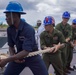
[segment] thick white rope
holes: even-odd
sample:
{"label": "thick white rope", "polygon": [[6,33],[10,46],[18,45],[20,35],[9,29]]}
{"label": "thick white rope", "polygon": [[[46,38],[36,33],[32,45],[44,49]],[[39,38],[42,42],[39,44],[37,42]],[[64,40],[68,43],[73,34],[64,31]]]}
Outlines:
{"label": "thick white rope", "polygon": [[[55,48],[53,46],[52,48],[43,50],[36,51],[34,52],[30,52],[27,56],[27,57],[31,57],[39,54],[48,53],[52,51],[50,50]],[[6,54],[3,53],[3,55],[1,52],[0,57],[2,59],[4,59],[8,57],[10,55]]]}
{"label": "thick white rope", "polygon": [[35,56],[36,55],[40,54],[47,53],[51,51],[51,49],[55,48],[53,47],[49,49],[41,50],[34,52],[29,53],[27,57]]}

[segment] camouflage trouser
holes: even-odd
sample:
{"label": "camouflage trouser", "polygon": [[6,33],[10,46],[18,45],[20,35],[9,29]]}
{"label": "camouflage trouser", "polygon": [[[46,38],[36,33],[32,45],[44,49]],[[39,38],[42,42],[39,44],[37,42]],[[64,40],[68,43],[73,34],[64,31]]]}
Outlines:
{"label": "camouflage trouser", "polygon": [[61,50],[61,55],[63,66],[63,70],[65,71],[67,63],[67,59],[66,56],[67,58],[66,52],[67,54],[67,49],[66,51],[67,47],[65,46],[66,47]]}
{"label": "camouflage trouser", "polygon": [[56,75],[63,75],[63,66],[61,57],[61,53],[62,52],[58,51],[55,53],[47,53],[43,54],[43,59],[46,65],[46,66],[48,70],[51,63],[55,71]]}
{"label": "camouflage trouser", "polygon": [[73,58],[73,48],[72,48],[70,43],[67,43],[67,54],[66,52],[67,56],[67,67],[69,67],[71,62]]}

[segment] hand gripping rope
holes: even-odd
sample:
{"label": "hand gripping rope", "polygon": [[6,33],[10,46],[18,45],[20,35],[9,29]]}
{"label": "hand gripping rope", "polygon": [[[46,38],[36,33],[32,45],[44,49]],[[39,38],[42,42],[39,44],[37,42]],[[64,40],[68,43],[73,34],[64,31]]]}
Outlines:
{"label": "hand gripping rope", "polygon": [[[52,51],[50,50],[55,48],[56,47],[51,47],[53,48],[42,50],[37,51],[33,52],[30,52],[27,56],[27,57],[31,57],[39,54],[48,53]],[[2,54],[1,52],[0,57],[2,59],[4,59],[9,57],[9,55],[7,54],[2,53],[4,54]],[[26,58],[26,57],[25,56],[25,58]]]}

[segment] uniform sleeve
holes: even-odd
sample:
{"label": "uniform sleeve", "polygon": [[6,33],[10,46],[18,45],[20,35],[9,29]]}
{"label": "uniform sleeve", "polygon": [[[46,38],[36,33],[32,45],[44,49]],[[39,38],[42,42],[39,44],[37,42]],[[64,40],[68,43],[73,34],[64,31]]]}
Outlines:
{"label": "uniform sleeve", "polygon": [[62,32],[59,31],[59,39],[60,43],[65,43],[66,42],[65,39],[64,34],[63,36]]}
{"label": "uniform sleeve", "polygon": [[58,33],[60,34],[59,40],[61,44],[64,43],[65,47],[59,49],[60,51],[61,49],[61,51],[66,49],[66,43],[64,35],[63,36],[62,32]]}
{"label": "uniform sleeve", "polygon": [[7,32],[7,40],[8,44],[10,47],[14,47],[14,43],[12,39],[11,32],[10,34],[11,31],[8,27]]}
{"label": "uniform sleeve", "polygon": [[22,49],[30,52],[31,51],[32,51],[36,44],[35,43],[35,33],[34,29],[29,29],[31,30],[27,29],[25,34],[25,38],[22,45]]}
{"label": "uniform sleeve", "polygon": [[60,27],[58,23],[55,27],[55,29],[60,30]]}
{"label": "uniform sleeve", "polygon": [[41,49],[45,49],[43,48],[46,47],[45,41],[44,38],[45,37],[43,33],[43,31],[40,35],[40,41]]}
{"label": "uniform sleeve", "polygon": [[71,25],[68,29],[68,36],[71,40],[72,38],[72,29]]}

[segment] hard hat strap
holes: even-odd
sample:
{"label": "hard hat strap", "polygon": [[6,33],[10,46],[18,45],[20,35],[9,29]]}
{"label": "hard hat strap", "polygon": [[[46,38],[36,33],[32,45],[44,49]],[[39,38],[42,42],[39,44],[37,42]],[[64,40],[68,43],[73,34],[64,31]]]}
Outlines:
{"label": "hard hat strap", "polygon": [[12,26],[14,24],[12,12],[11,13],[11,18]]}

